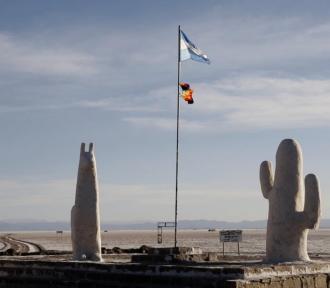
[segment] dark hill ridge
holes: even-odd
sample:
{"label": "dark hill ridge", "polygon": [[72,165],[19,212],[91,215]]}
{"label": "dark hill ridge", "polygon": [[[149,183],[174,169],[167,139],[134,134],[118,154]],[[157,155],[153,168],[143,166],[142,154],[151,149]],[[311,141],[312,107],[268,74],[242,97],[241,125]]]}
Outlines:
{"label": "dark hill ridge", "polygon": [[[267,224],[266,220],[232,222],[211,220],[181,220],[178,225],[180,229],[207,229],[211,228],[218,229],[265,229]],[[66,230],[70,230],[70,223],[62,221],[48,221],[26,220],[10,220],[6,221],[0,221],[0,231],[45,231]],[[157,221],[153,222],[148,222],[132,223],[106,222],[102,223],[102,229],[111,230],[150,230],[156,229]],[[330,219],[323,219],[321,222],[320,228],[330,228]]]}

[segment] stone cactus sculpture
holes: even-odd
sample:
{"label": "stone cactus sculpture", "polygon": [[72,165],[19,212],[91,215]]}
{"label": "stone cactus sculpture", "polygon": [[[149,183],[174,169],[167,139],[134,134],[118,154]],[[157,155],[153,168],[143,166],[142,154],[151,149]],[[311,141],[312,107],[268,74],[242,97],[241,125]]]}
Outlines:
{"label": "stone cactus sculpture", "polygon": [[303,261],[309,261],[309,257],[307,251],[307,239],[308,229],[312,229],[317,228],[320,217],[320,196],[318,180],[316,176],[312,174],[307,175],[303,182],[303,161],[301,149],[299,143],[292,139],[285,139],[279,145],[276,156],[276,162],[275,179],[273,176],[270,162],[266,161],[262,162],[260,168],[260,175],[261,189],[264,197],[269,200],[269,208],[267,228],[266,251],[266,262],[275,263],[280,262]]}
{"label": "stone cactus sculpture", "polygon": [[89,146],[89,151],[85,152],[85,143],[81,143],[80,157],[76,190],[75,204],[71,211],[71,233],[73,253],[73,260],[79,260],[102,261],[101,250],[100,224],[99,209],[99,197],[96,164],[92,142]]}

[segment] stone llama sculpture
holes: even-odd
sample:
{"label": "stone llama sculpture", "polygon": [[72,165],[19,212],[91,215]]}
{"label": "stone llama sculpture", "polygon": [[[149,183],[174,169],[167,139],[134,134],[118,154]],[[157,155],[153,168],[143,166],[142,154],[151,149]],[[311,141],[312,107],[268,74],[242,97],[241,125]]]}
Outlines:
{"label": "stone llama sculpture", "polygon": [[302,152],[299,143],[292,139],[285,139],[279,145],[276,156],[276,161],[275,180],[271,168],[271,163],[267,161],[262,162],[260,168],[260,175],[261,189],[264,197],[269,200],[269,208],[267,228],[266,253],[266,262],[272,263],[298,261],[310,261],[307,251],[307,241],[308,229],[314,229],[318,227],[320,216],[320,196],[318,180],[316,176],[312,174],[306,175],[304,184],[303,177],[303,161]]}
{"label": "stone llama sculpture", "polygon": [[73,260],[81,260],[102,261],[101,250],[100,224],[99,209],[99,197],[96,164],[92,142],[89,146],[89,151],[85,152],[85,143],[81,144],[80,158],[76,190],[75,204],[71,211],[71,233],[73,253]]}

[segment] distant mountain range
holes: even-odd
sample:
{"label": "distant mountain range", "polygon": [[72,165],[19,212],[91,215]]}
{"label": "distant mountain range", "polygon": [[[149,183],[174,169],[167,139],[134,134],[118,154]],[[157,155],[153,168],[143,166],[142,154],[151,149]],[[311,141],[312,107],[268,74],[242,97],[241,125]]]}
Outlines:
{"label": "distant mountain range", "polygon": [[[209,220],[183,220],[178,223],[178,229],[265,229],[267,224],[266,220],[232,222]],[[0,231],[45,231],[66,230],[70,230],[70,223],[63,221],[53,221],[55,222],[47,221],[25,220],[10,220],[6,221],[0,221]],[[153,230],[157,228],[157,222],[129,223],[110,222],[102,223],[102,230]],[[330,228],[330,218],[321,220],[320,228]]]}

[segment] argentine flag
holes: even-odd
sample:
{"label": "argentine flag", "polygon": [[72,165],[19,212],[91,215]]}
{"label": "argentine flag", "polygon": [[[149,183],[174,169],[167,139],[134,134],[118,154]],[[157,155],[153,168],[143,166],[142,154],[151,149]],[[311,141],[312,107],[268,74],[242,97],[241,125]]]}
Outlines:
{"label": "argentine flag", "polygon": [[184,32],[181,29],[180,34],[180,61],[184,61],[190,59],[201,62],[205,63],[210,64],[210,61],[206,54],[205,54],[192,43]]}

